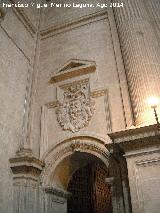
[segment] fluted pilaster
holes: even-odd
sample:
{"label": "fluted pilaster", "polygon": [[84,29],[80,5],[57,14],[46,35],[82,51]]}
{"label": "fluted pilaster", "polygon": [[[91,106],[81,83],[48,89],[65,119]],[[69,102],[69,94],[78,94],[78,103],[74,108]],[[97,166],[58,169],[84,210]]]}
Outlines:
{"label": "fluted pilaster", "polygon": [[15,157],[10,159],[10,166],[13,173],[13,203],[12,210],[13,208],[13,213],[37,213],[38,203],[38,179],[43,167],[43,163],[38,159],[33,156],[31,150],[25,150],[25,149],[18,152],[17,152]]}
{"label": "fluted pilaster", "polygon": [[124,0],[124,8],[114,8],[114,14],[118,32],[119,36],[120,42],[126,73],[129,89],[134,116],[136,125],[143,125],[148,124],[154,122],[154,117],[153,113],[146,103],[146,99],[150,96],[160,96],[160,88],[159,84],[160,76],[160,52],[158,48],[158,40],[153,27],[151,17],[149,13],[148,15],[147,5],[144,1],[140,0]]}
{"label": "fluted pilaster", "polygon": [[154,0],[150,1],[152,0],[147,0],[146,2],[148,10],[149,14],[150,12],[151,17],[153,20],[154,29],[156,33],[156,37],[157,36],[160,42],[160,1],[158,0]]}

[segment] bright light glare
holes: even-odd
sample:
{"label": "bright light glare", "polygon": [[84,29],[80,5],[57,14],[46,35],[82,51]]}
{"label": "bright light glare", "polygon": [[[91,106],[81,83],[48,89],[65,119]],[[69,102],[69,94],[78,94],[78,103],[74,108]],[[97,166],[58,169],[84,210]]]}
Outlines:
{"label": "bright light glare", "polygon": [[149,97],[147,101],[150,107],[152,108],[156,108],[160,101],[159,98],[158,98],[154,96],[150,97]]}

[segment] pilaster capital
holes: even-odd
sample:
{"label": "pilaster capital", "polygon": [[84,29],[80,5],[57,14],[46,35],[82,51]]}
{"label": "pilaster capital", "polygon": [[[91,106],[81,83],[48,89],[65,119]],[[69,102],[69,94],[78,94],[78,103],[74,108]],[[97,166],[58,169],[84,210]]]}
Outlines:
{"label": "pilaster capital", "polygon": [[28,180],[36,183],[43,168],[44,164],[44,163],[35,157],[33,155],[31,150],[29,149],[22,149],[16,153],[15,157],[9,159],[11,169],[13,174],[13,180],[14,178],[15,182],[20,181],[19,183],[23,181],[23,182],[27,183]]}
{"label": "pilaster capital", "polygon": [[131,151],[136,151],[138,154],[138,150],[140,150],[151,147],[160,146],[160,131],[157,125],[156,124],[154,125],[146,126],[137,128],[127,129],[122,131],[111,133],[109,135],[113,142],[123,149],[125,153]]}

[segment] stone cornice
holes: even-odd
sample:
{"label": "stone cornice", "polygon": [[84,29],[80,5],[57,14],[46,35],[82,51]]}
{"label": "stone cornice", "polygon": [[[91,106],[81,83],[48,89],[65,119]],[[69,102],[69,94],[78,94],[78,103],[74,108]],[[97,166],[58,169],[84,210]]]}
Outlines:
{"label": "stone cornice", "polygon": [[107,93],[107,89],[96,89],[98,90],[91,91],[91,97],[93,98],[97,98],[103,96],[105,96]]}
{"label": "stone cornice", "polygon": [[41,39],[45,39],[51,37],[60,33],[62,33],[84,25],[90,24],[90,23],[102,20],[107,18],[108,17],[107,10],[103,10],[87,15],[83,16],[77,19],[75,19],[73,20],[60,25],[52,26],[49,27],[40,31]]}
{"label": "stone cornice", "polygon": [[[93,98],[97,98],[103,96],[107,94],[107,89],[96,89],[98,90],[91,91],[91,97]],[[45,104],[45,105],[48,109],[52,108],[56,108],[58,105],[58,101],[52,101]]]}
{"label": "stone cornice", "polygon": [[[12,7],[12,9],[13,11],[21,22],[29,33],[31,34],[32,37],[37,31],[36,27],[35,27],[30,19],[26,14],[24,9],[16,7]],[[15,0],[10,0],[11,3],[14,4],[16,3]]]}
{"label": "stone cornice", "polygon": [[139,149],[148,147],[160,145],[160,130],[159,130],[157,125],[149,125],[151,126],[146,126],[138,128],[134,128],[121,131],[108,134],[114,143],[114,144],[118,144],[125,152]]}
{"label": "stone cornice", "polygon": [[[84,75],[89,73],[93,73],[96,69],[96,63],[94,62],[88,61],[84,61],[73,59],[72,59],[66,63],[62,68],[58,69],[58,71],[54,74],[52,76],[49,82],[50,83],[52,83],[50,84],[58,82],[78,76]],[[80,64],[79,66],[67,69],[67,66],[72,63],[76,64]]]}
{"label": "stone cornice", "polygon": [[35,181],[37,181],[40,174],[42,170],[44,165],[43,162],[36,158],[31,154],[31,150],[30,152],[27,150],[21,150],[15,154],[17,155],[9,160],[10,164],[10,167],[13,173],[13,179],[29,179]]}
{"label": "stone cornice", "polygon": [[24,10],[18,8],[14,8],[14,7],[12,8],[14,12],[17,16],[28,32],[33,36],[36,32],[37,31],[35,27],[32,23],[28,17],[25,13]]}

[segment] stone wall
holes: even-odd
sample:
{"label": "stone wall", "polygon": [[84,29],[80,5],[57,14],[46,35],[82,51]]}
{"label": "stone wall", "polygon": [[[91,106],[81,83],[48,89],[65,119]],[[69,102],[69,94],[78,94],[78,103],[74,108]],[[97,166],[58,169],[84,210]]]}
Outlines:
{"label": "stone wall", "polygon": [[128,172],[130,183],[130,187],[132,203],[133,212],[142,212],[149,213],[153,211],[156,213],[160,212],[159,211],[160,206],[159,201],[160,195],[159,197],[160,192],[159,187],[160,183],[159,172],[160,174],[159,157],[159,149],[158,151],[155,147],[151,149],[144,149],[140,154],[136,153],[127,153],[126,155],[128,167]]}
{"label": "stone wall", "polygon": [[[40,135],[46,138],[43,143],[48,144],[48,150],[57,143],[67,138],[72,137],[75,135],[69,131],[63,131],[57,121],[56,108],[47,109],[46,104],[57,101],[57,86],[48,83],[53,74],[55,74],[62,65],[72,59],[94,61],[96,64],[96,71],[92,76],[90,82],[91,91],[103,90],[107,90],[107,98],[105,95],[95,98],[96,103],[94,116],[89,123],[90,124],[77,133],[82,134],[93,134],[106,138],[106,133],[108,132],[106,119],[108,119],[105,111],[107,107],[109,107],[110,118],[111,122],[111,129],[114,131],[122,129],[132,124],[132,121],[127,90],[120,49],[116,32],[113,14],[103,9],[97,11],[89,9],[88,11],[79,9],[71,8],[69,9],[71,16],[68,15],[68,12],[64,13],[59,9],[49,8],[51,9],[44,10],[41,26],[40,57],[38,67],[38,72],[35,87],[37,92],[34,97],[33,109],[34,115],[32,122],[34,129],[31,134],[32,140],[32,148],[37,155],[37,145],[39,147]],[[71,82],[81,79],[77,77],[72,79]],[[43,110],[48,115],[43,115]],[[76,20],[75,19],[75,14],[78,14]],[[47,132],[44,136],[43,131]],[[106,106],[106,99],[108,105]],[[42,126],[46,128],[41,129]]]}
{"label": "stone wall", "polygon": [[[12,174],[10,168],[9,162],[9,158],[13,157],[21,144],[23,143],[26,132],[26,128],[25,126],[28,108],[27,106],[28,102],[28,96],[31,79],[30,77],[32,73],[33,67],[33,60],[35,53],[35,49],[36,33],[32,30],[37,28],[38,14],[32,15],[28,17],[26,14],[22,14],[21,11],[15,8],[7,8],[9,9],[2,8],[4,12],[4,16],[0,23],[0,83],[0,133],[0,181],[0,212],[6,212],[8,213],[12,211]],[[32,23],[32,19],[36,19],[36,22]]]}
{"label": "stone wall", "polygon": [[[0,72],[1,76],[0,81],[0,171],[0,212],[12,213],[12,200],[14,200],[14,211],[26,212],[30,205],[30,212],[36,212],[38,208],[38,196],[41,206],[41,212],[51,212],[54,207],[56,212],[66,211],[67,192],[51,188],[38,190],[37,183],[41,170],[47,184],[55,168],[63,155],[69,150],[70,155],[76,152],[88,152],[98,157],[102,157],[108,164],[108,152],[104,145],[111,142],[108,136],[110,132],[120,131],[133,125],[132,111],[133,109],[135,121],[139,124],[138,120],[144,108],[144,94],[153,94],[145,88],[154,88],[157,94],[159,86],[153,83],[158,81],[158,65],[159,17],[157,12],[159,4],[155,7],[156,0],[151,3],[146,0],[145,6],[141,0],[140,11],[136,0],[132,6],[131,1],[127,1],[128,5],[125,10],[92,8],[80,9],[72,8],[64,9],[54,8],[40,9],[32,8],[23,10],[18,8],[0,8]],[[131,192],[135,199],[132,198],[134,213],[139,205],[139,212],[145,208],[144,212],[149,212],[151,206],[159,205],[153,182],[154,178],[158,187],[159,181],[157,174],[158,168],[156,163],[148,162],[145,157],[140,159],[140,163],[135,165],[134,157],[128,159],[128,164]],[[70,92],[71,97],[75,96],[75,91],[79,86],[77,82],[86,86],[83,91],[78,89],[78,95],[84,98],[85,108],[90,117],[82,128],[63,127],[57,118],[57,109],[61,108],[63,113],[66,92]],[[141,185],[143,177],[148,185],[143,184],[140,192],[140,196],[133,192],[136,184]],[[147,206],[150,186],[153,190],[152,205]],[[67,73],[67,78],[63,76],[58,82],[53,82],[54,76]],[[132,186],[132,179],[133,167],[138,166],[138,174],[134,175],[134,183]],[[32,149],[34,156],[44,160],[47,166],[43,169],[43,163],[34,158],[30,149]],[[18,179],[13,190],[12,183],[13,177]],[[14,159],[16,151],[24,147],[27,151],[22,149]],[[33,179],[34,187],[30,186],[28,179]],[[94,114],[91,109],[91,99],[94,103]],[[150,168],[153,173],[149,174],[146,168]],[[31,198],[35,199],[35,205],[31,202]],[[79,75],[73,73],[74,67]],[[147,7],[153,9],[147,13]],[[147,154],[152,158],[152,152]],[[149,76],[155,81],[151,82]],[[93,65],[95,70],[90,70]],[[124,66],[127,74],[125,77]],[[37,194],[42,192],[42,197]],[[85,89],[87,96],[83,94]],[[131,96],[132,110],[130,105]],[[134,14],[131,8],[135,9]],[[50,204],[50,208],[45,207]],[[132,33],[134,28],[134,36]]]}
{"label": "stone wall", "polygon": [[[114,8],[114,14],[118,31],[121,47],[125,68],[129,89],[135,124],[138,126],[147,125],[155,122],[153,117],[151,108],[147,104],[147,99],[152,96],[159,96],[160,92],[159,83],[159,69],[160,71],[159,60],[160,52],[158,47],[159,45],[159,37],[157,33],[158,32],[159,20],[158,14],[155,9],[155,7],[159,8],[159,2],[153,1],[152,3],[134,0],[133,2],[129,1],[124,1],[125,7],[121,8]],[[153,17],[153,10],[155,11]],[[159,111],[159,107],[157,110]]]}

